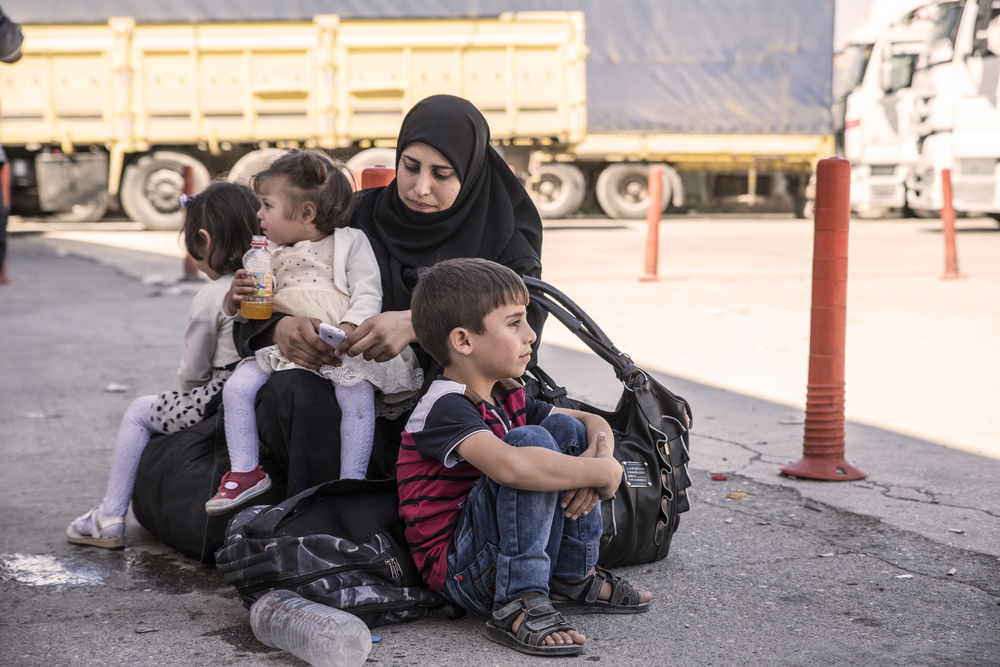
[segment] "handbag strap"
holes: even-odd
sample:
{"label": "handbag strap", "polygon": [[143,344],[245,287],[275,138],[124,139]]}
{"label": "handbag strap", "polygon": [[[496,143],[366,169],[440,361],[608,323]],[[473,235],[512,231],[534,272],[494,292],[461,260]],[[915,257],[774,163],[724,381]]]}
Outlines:
{"label": "handbag strap", "polygon": [[592,319],[576,304],[567,296],[552,286],[540,280],[525,275],[524,280],[532,300],[557,319],[588,346],[594,352],[613,366],[618,378],[624,381],[638,370],[627,355],[617,349],[608,337]]}
{"label": "handbag strap", "polygon": [[532,376],[538,388],[538,397],[558,407],[573,409],[578,409],[577,403],[568,397],[568,393],[566,389],[560,386],[540,367],[536,365],[532,368],[527,370],[526,373]]}
{"label": "handbag strap", "polygon": [[[683,428],[689,429],[694,422],[690,405],[686,400],[674,394],[648,377],[644,371],[634,364],[630,357],[616,348],[609,338],[591,318],[572,300],[553,286],[538,279],[526,275],[523,279],[528,288],[531,299],[558,320],[586,344],[597,355],[612,365],[617,377],[629,389],[634,391],[638,382],[649,390],[649,385],[655,383],[662,392],[677,402],[687,416],[687,424],[681,424]],[[539,383],[542,396],[557,405],[568,405],[565,389],[559,386],[537,366],[528,371]],[[654,397],[647,392],[644,411],[650,424],[661,424],[661,416]]]}

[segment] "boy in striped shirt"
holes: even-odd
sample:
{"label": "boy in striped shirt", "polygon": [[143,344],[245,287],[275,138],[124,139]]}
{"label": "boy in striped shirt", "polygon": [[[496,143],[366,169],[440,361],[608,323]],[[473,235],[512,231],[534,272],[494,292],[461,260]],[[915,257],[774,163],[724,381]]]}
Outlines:
{"label": "boy in striped shirt", "polygon": [[423,269],[411,303],[412,324],[419,344],[444,367],[444,374],[431,385],[406,424],[397,467],[401,512],[411,553],[426,582],[457,606],[489,617],[486,635],[494,641],[535,655],[569,655],[581,653],[586,638],[566,623],[562,613],[636,613],[648,610],[652,596],[596,565],[603,526],[599,501],[615,495],[623,470],[614,457],[612,431],[602,416],[556,407],[529,397],[515,379],[524,373],[536,336],[525,320],[528,292],[522,280],[510,269],[483,259],[454,259]]}

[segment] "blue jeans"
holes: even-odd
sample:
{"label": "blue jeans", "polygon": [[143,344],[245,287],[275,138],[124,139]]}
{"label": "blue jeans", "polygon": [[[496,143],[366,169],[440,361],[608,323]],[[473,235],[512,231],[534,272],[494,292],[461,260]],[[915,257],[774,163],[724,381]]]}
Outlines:
{"label": "blue jeans", "polygon": [[[443,595],[459,607],[489,617],[494,602],[503,603],[530,592],[548,594],[550,580],[554,577],[565,579],[582,579],[596,563],[603,526],[599,503],[589,514],[574,521],[566,518],[560,503],[564,492],[535,492],[503,487],[483,474],[465,501],[452,540]],[[579,420],[565,415],[551,415],[538,426],[526,426],[512,429],[503,440],[513,447],[542,447],[572,456],[578,456],[587,446],[587,431]]]}

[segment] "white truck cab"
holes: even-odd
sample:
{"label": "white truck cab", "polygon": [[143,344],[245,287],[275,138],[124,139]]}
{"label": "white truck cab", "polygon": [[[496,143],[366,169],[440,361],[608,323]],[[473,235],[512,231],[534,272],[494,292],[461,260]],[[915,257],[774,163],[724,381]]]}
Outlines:
{"label": "white truck cab", "polygon": [[935,2],[908,11],[880,31],[871,49],[860,85],[847,96],[845,113],[844,154],[852,163],[851,208],[859,218],[876,218],[900,212],[906,204],[905,183],[909,167],[917,158],[917,143],[911,121],[914,100],[911,85],[915,64],[931,33],[940,3]]}
{"label": "white truck cab", "polygon": [[930,42],[918,61],[913,84],[915,99],[914,129],[917,135],[918,158],[908,180],[907,199],[910,208],[922,215],[937,216],[943,205],[941,169],[950,168],[954,207],[957,212],[987,214],[1000,219],[1000,108],[997,103],[1000,90],[1000,0],[968,0],[964,2],[952,2],[939,18]]}

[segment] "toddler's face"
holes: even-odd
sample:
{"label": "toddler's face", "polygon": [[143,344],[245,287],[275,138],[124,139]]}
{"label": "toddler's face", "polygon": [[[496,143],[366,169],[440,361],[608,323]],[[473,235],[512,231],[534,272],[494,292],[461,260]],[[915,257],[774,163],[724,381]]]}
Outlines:
{"label": "toddler's face", "polygon": [[300,216],[289,205],[287,193],[291,187],[286,178],[278,176],[266,179],[260,183],[258,187],[261,206],[257,214],[263,232],[271,242],[282,245],[289,245],[314,237],[317,231],[315,226],[302,220]]}

